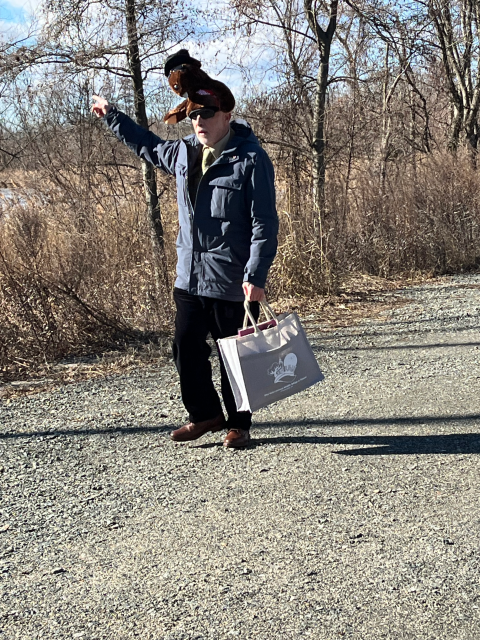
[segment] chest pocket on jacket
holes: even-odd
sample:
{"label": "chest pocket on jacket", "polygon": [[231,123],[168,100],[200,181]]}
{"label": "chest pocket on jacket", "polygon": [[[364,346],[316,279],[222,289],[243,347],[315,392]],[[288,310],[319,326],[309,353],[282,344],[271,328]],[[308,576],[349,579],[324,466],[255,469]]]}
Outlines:
{"label": "chest pocket on jacket", "polygon": [[215,218],[219,218],[227,220],[236,220],[241,218],[244,212],[244,202],[243,181],[232,176],[215,178],[209,181],[209,185],[213,188],[211,203],[211,216]]}

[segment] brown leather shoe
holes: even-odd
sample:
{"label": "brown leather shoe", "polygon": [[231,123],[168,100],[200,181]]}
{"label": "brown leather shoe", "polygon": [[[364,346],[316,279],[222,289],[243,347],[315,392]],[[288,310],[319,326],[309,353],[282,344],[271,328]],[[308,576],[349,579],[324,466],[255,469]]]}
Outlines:
{"label": "brown leather shoe", "polygon": [[248,446],[251,440],[249,430],[237,429],[230,429],[225,439],[224,438],[223,446],[227,448],[242,448]]}
{"label": "brown leather shoe", "polygon": [[212,419],[195,423],[191,422],[178,429],[173,431],[170,435],[171,439],[177,442],[183,442],[197,439],[210,431],[215,432],[220,431],[225,428],[225,419],[222,413],[218,415],[218,416]]}

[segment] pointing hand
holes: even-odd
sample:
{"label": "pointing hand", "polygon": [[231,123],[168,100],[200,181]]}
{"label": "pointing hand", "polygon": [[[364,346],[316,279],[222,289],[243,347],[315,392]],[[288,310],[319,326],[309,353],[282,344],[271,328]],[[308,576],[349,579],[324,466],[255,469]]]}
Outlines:
{"label": "pointing hand", "polygon": [[92,113],[96,113],[97,117],[101,117],[105,115],[110,111],[112,107],[106,99],[100,96],[94,95],[91,98],[95,101],[91,108]]}

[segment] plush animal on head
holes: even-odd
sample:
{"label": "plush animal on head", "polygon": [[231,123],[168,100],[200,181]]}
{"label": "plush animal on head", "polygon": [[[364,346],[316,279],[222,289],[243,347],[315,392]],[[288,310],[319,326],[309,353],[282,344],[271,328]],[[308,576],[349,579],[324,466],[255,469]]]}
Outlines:
{"label": "plush animal on head", "polygon": [[175,124],[189,116],[192,111],[203,108],[207,108],[228,112],[232,111],[235,105],[235,100],[232,93],[224,83],[213,79],[201,69],[201,62],[191,57],[185,48],[168,57],[164,69],[165,75],[168,79],[169,84],[173,91],[186,99],[167,113],[164,117],[165,124]]}

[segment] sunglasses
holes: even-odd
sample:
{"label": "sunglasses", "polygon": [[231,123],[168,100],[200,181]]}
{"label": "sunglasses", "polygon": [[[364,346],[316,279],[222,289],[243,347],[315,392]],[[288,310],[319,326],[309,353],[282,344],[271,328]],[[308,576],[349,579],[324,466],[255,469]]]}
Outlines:
{"label": "sunglasses", "polygon": [[219,109],[215,107],[210,108],[206,108],[198,109],[193,111],[189,114],[189,118],[193,121],[200,117],[205,120],[212,118]]}
{"label": "sunglasses", "polygon": [[178,65],[174,67],[170,70],[169,75],[173,72],[176,71],[180,71],[185,69],[185,64],[181,63],[183,64]]}

